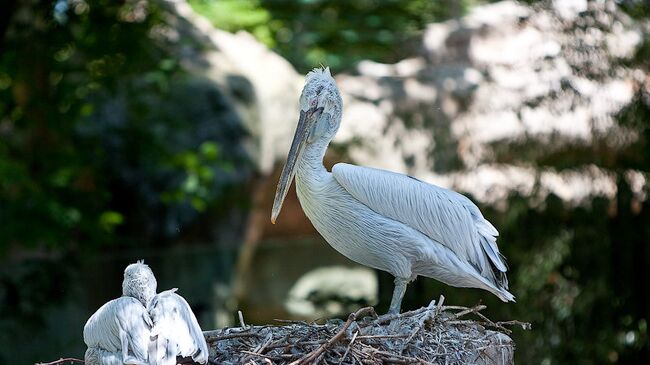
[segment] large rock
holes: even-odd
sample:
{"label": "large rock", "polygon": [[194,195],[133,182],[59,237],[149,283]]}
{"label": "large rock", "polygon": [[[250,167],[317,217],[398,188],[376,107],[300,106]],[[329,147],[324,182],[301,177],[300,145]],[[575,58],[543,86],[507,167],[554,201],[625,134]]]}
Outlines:
{"label": "large rock", "polygon": [[[230,98],[251,138],[247,141],[247,148],[258,170],[264,174],[269,174],[277,162],[285,158],[289,148],[291,137],[298,119],[298,98],[302,85],[302,79],[287,61],[254,39],[249,33],[243,32],[233,34],[214,28],[208,20],[195,13],[185,0],[162,0],[174,16],[170,18],[170,32],[180,32],[174,36],[186,42],[175,42],[183,45],[181,54],[185,67],[193,73],[199,74],[216,83]],[[195,42],[187,42],[188,38]]]}
{"label": "large rock", "polygon": [[[620,63],[632,56],[642,40],[642,29],[619,10],[613,2],[560,1],[548,2],[533,8],[509,1],[478,7],[465,17],[427,26],[421,42],[421,54],[394,64],[382,64],[366,61],[357,65],[358,75],[339,75],[337,81],[345,96],[344,121],[336,141],[343,144],[354,141],[348,149],[349,157],[356,163],[408,173],[428,181],[470,193],[480,201],[496,205],[513,192],[542,199],[551,192],[568,202],[578,204],[594,196],[613,197],[616,191],[615,178],[609,171],[591,164],[586,164],[562,171],[534,166],[542,153],[562,153],[565,149],[603,144],[610,150],[635,140],[636,135],[615,123],[615,115],[630,103],[638,86],[646,77],[643,72],[625,67]],[[617,141],[608,137],[613,134],[621,137]]]}
{"label": "large rock", "polygon": [[[555,152],[559,155],[569,147],[601,145],[602,154],[634,141],[637,135],[615,123],[615,115],[630,103],[638,86],[647,76],[641,71],[625,67],[621,62],[631,57],[642,41],[642,28],[618,9],[614,1],[591,2],[576,1],[547,1],[535,7],[508,1],[478,7],[465,17],[429,25],[424,32],[419,53],[394,64],[384,64],[368,61],[360,62],[354,75],[338,74],[336,78],[345,102],[343,123],[334,143],[343,146],[351,162],[412,174],[424,180],[472,194],[475,199],[488,204],[498,204],[513,192],[541,200],[551,192],[570,204],[579,204],[595,196],[613,197],[616,192],[615,178],[609,170],[587,163],[560,171],[547,167],[537,167],[536,160],[544,153]],[[297,117],[297,102],[303,78],[286,61],[243,32],[234,35],[214,29],[208,21],[193,13],[184,0],[168,0],[175,10],[208,41],[186,63],[221,85],[232,98],[251,137],[248,147],[260,171],[267,174],[285,158]],[[626,174],[636,181],[635,186],[644,186],[644,174],[629,170]],[[620,139],[607,138],[615,133]]]}

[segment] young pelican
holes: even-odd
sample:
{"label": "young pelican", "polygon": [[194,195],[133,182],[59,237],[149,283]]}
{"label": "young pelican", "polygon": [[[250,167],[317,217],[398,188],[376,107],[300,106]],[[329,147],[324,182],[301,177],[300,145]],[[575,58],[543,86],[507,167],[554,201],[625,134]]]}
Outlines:
{"label": "young pelican", "polygon": [[85,355],[85,363],[89,365],[110,365],[133,364],[141,365],[176,364],[176,356],[190,356],[198,363],[205,364],[208,360],[208,348],[200,328],[190,307],[182,297],[174,293],[175,289],[156,294],[157,281],[149,267],[140,261],[129,266],[124,270],[123,296],[108,302],[101,307],[88,319],[83,332],[84,341],[88,348]]}
{"label": "young pelican", "polygon": [[295,175],[297,194],[304,212],[318,231],[332,247],[350,259],[364,265],[389,272],[395,277],[395,286],[389,312],[398,314],[407,284],[419,275],[434,278],[451,286],[480,288],[489,291],[504,301],[514,301],[514,296],[508,292],[507,267],[496,243],[497,230],[482,215],[478,208],[466,197],[456,192],[423,182],[409,176],[382,170],[339,163],[329,173],[323,165],[323,157],[330,142],[339,128],[342,114],[342,99],[328,68],[312,70],[307,76],[300,100],[300,116],[290,150],[278,184],[270,220],[275,223],[290,185]]}

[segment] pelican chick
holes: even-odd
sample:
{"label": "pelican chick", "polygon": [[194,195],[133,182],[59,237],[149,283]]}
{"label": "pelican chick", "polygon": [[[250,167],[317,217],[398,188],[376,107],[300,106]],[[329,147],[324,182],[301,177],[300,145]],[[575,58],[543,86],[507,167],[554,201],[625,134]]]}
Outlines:
{"label": "pelican chick", "polygon": [[157,284],[156,280],[150,268],[141,262],[127,266],[124,272],[124,278],[122,286],[123,296],[105,303],[90,317],[84,327],[83,333],[84,341],[88,348],[85,355],[85,363],[92,365],[112,365],[131,364],[146,365],[150,364],[149,347],[152,341],[151,336],[151,330],[153,322],[146,308],[155,295]]}
{"label": "pelican chick", "polygon": [[514,301],[514,296],[508,292],[507,267],[496,243],[497,230],[482,215],[478,208],[466,197],[453,191],[423,182],[409,176],[387,171],[341,163],[336,164],[329,173],[323,165],[323,158],[329,144],[339,128],[342,114],[342,98],[328,68],[312,70],[307,76],[300,100],[300,117],[287,159],[279,180],[270,220],[275,223],[290,185],[295,176],[297,194],[303,210],[316,229],[332,247],[350,259],[364,265],[391,273],[396,278],[389,313],[398,313],[407,284],[419,275],[434,278],[451,286],[480,288],[489,291],[504,301]]}
{"label": "pelican chick", "polygon": [[206,343],[199,325],[189,305],[182,297],[175,293],[175,289],[156,294],[157,282],[151,269],[141,261],[127,266],[124,272],[124,279],[122,285],[123,296],[108,302],[98,309],[89,319],[84,327],[83,335],[84,341],[88,348],[85,354],[85,363],[91,365],[111,365],[132,364],[141,365],[176,364],[176,356],[192,356],[195,361],[202,364],[208,363],[208,352]]}

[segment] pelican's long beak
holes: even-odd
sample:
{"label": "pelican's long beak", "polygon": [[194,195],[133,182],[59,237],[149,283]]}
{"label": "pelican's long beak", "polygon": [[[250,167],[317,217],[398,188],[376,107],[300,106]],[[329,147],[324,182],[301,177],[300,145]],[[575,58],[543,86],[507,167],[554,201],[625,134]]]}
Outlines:
{"label": "pelican's long beak", "polygon": [[301,110],[300,117],[287,159],[286,163],[283,168],[277,187],[271,215],[271,220],[274,225],[280,212],[283,203],[296,172],[297,161],[301,158],[302,152],[308,139],[310,131],[324,109],[321,107],[319,108],[312,108],[306,111]]}

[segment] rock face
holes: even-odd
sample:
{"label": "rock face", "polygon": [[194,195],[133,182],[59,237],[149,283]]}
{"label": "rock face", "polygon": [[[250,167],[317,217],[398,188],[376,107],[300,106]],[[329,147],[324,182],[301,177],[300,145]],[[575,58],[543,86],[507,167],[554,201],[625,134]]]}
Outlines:
{"label": "rock face", "polygon": [[608,171],[589,164],[562,172],[530,166],[543,153],[562,153],[567,147],[605,145],[605,149],[614,149],[635,139],[635,135],[615,124],[614,115],[631,102],[638,85],[647,77],[642,72],[621,66],[621,61],[631,57],[642,40],[641,29],[617,9],[614,2],[558,1],[534,8],[506,1],[477,8],[470,14],[460,19],[428,25],[421,42],[421,54],[394,64],[363,62],[358,65],[358,75],[340,75],[336,80],[346,96],[345,116],[337,141],[344,144],[355,140],[348,150],[350,158],[357,163],[409,173],[425,180],[473,194],[474,199],[495,205],[512,192],[542,198],[552,192],[567,202],[577,204],[592,196],[612,197],[616,192],[615,180]]}
{"label": "rock face", "polygon": [[[419,54],[394,64],[384,64],[368,61],[359,64],[354,75],[339,74],[335,77],[344,97],[344,119],[334,143],[344,148],[351,162],[411,174],[427,181],[469,193],[480,202],[499,205],[512,192],[542,199],[551,192],[570,204],[579,204],[594,196],[612,197],[617,189],[611,172],[588,163],[562,171],[534,166],[542,151],[560,154],[570,146],[601,146],[603,151],[619,148],[635,140],[636,136],[615,123],[614,116],[632,100],[635,91],[647,76],[641,71],[624,67],[621,62],[631,57],[642,40],[642,29],[617,8],[614,1],[592,2],[573,0],[569,1],[546,1],[534,8],[508,1],[477,7],[466,17],[428,25],[423,35]],[[208,21],[193,13],[184,0],[165,1],[206,39],[207,44],[195,51],[197,57],[185,57],[189,69],[199,69],[220,85],[231,98],[251,136],[248,148],[259,170],[266,175],[284,161],[297,118],[297,100],[303,79],[287,62],[243,32],[234,35],[214,29]],[[629,170],[628,174],[642,187],[646,181],[641,173]]]}
{"label": "rock face", "polygon": [[[250,134],[246,146],[258,170],[264,174],[270,174],[276,163],[285,158],[298,117],[298,96],[302,87],[302,79],[287,61],[258,42],[249,34],[245,32],[233,34],[214,28],[208,20],[196,14],[185,0],[161,0],[173,16],[169,18],[172,28],[168,31],[180,33],[172,36],[181,46],[181,56],[185,67],[191,72],[202,76],[217,84],[229,98],[240,116],[243,125]],[[179,38],[186,41],[178,42]]]}

